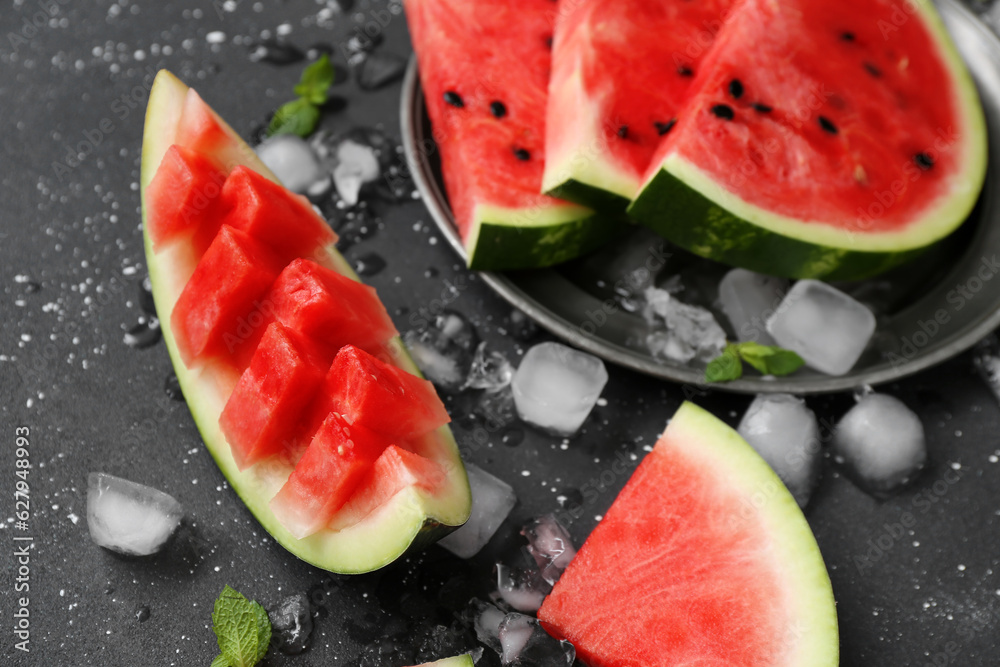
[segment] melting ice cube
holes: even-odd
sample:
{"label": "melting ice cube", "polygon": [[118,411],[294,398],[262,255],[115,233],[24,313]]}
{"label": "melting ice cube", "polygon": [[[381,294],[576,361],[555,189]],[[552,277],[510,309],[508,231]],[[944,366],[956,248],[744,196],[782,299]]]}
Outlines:
{"label": "melting ice cube", "polygon": [[500,654],[502,650],[499,638],[499,627],[506,614],[494,605],[483,601],[474,599],[471,604],[471,611],[473,618],[473,626],[478,639],[482,643]]}
{"label": "melting ice cube", "polygon": [[323,176],[319,161],[313,150],[305,140],[298,136],[290,134],[278,134],[267,139],[257,146],[255,150],[258,156],[289,190],[299,193],[304,193]]}
{"label": "melting ice cube", "polygon": [[788,488],[801,508],[806,506],[820,470],[820,433],[815,415],[802,400],[788,394],[760,394],[750,404],[739,425],[738,432],[772,468]]}
{"label": "melting ice cube", "polygon": [[823,282],[808,279],[798,281],[788,293],[774,314],[767,321],[767,329],[780,346],[797,352],[811,368],[830,375],[844,375],[854,366],[874,333],[876,325],[875,316],[868,308],[844,293]]}
{"label": "melting ice cube", "polygon": [[875,493],[888,493],[912,480],[926,462],[927,453],[924,429],[919,417],[900,400],[887,394],[872,393],[862,397],[854,407],[848,411],[836,426],[833,442],[835,460],[846,465],[852,476],[868,490]]}
{"label": "melting ice cube", "polygon": [[536,612],[540,607],[547,593],[551,591],[551,586],[542,577],[539,571],[534,568],[514,568],[502,563],[497,563],[496,567],[497,571],[498,590],[503,600],[513,608],[522,612]]}
{"label": "melting ice cube", "polygon": [[499,627],[499,639],[502,647],[501,661],[504,666],[516,665],[526,667],[556,667],[560,665],[572,665],[575,658],[575,649],[571,643],[558,640],[546,633],[536,618],[518,613],[512,613],[505,616]]}
{"label": "melting ice cube", "polygon": [[480,551],[494,534],[516,503],[516,497],[511,486],[471,463],[465,463],[472,494],[471,516],[465,524],[439,541],[440,545],[461,558],[470,558]]}
{"label": "melting ice cube", "polygon": [[183,513],[181,505],[171,496],[156,489],[104,473],[89,473],[88,478],[87,509],[88,525],[91,537],[98,545],[123,554],[141,556],[150,555],[159,551],[179,526]]}
{"label": "melting ice cube", "polygon": [[288,597],[281,601],[275,611],[269,613],[270,618],[274,632],[274,641],[282,652],[292,655],[301,653],[308,645],[313,628],[311,609],[308,597],[304,592]]}
{"label": "melting ice cube", "polygon": [[569,436],[578,430],[592,409],[608,379],[607,371],[602,361],[594,356],[554,342],[547,342],[531,347],[524,356],[512,380],[511,385],[517,411],[522,420],[558,435]]}
{"label": "melting ice cube", "polygon": [[554,584],[577,553],[566,528],[551,513],[532,520],[525,525],[521,532],[529,540],[528,551],[534,558],[543,578],[550,584]]}
{"label": "melting ice cube", "polygon": [[739,267],[728,272],[721,280],[719,286],[719,299],[722,310],[730,322],[739,341],[753,341],[765,345],[773,345],[774,341],[766,329],[765,322],[776,310],[789,288],[788,280],[753,272]]}
{"label": "melting ice cube", "polygon": [[404,339],[414,360],[428,379],[440,388],[448,390],[457,390],[462,387],[468,374],[473,354],[479,339],[475,329],[466,317],[454,311],[444,311],[435,317],[432,325],[420,330],[412,330],[405,333]]}
{"label": "melting ice cube", "polygon": [[711,312],[704,308],[683,303],[665,289],[650,287],[644,293],[646,303],[643,314],[647,321],[652,327],[663,326],[662,330],[654,331],[647,336],[646,344],[654,355],[682,363],[686,363],[694,359],[705,362],[710,361],[722,353],[726,344],[726,334]]}
{"label": "melting ice cube", "polygon": [[473,357],[468,375],[462,388],[483,389],[489,392],[499,391],[510,384],[513,374],[513,367],[505,355],[497,351],[487,351],[485,341],[479,344]]}
{"label": "melting ice cube", "polygon": [[337,164],[333,172],[334,183],[339,196],[349,207],[357,203],[362,185],[376,180],[380,174],[380,168],[378,160],[372,147],[347,139],[342,142],[337,149]]}

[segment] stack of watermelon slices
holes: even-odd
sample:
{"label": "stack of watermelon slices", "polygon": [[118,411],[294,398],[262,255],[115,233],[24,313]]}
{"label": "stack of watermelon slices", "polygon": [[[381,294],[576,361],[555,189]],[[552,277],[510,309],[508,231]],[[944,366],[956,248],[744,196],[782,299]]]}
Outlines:
{"label": "stack of watermelon slices", "polygon": [[[624,212],[695,254],[757,271],[796,278],[855,279],[871,276],[913,257],[954,230],[968,216],[982,188],[986,160],[985,123],[975,87],[929,0],[854,0],[832,3],[822,0],[596,0],[460,2],[456,0],[406,0],[406,5],[429,112],[442,153],[444,181],[473,265],[497,269],[543,265],[587,250],[580,240],[593,232],[595,218],[579,219],[540,239],[527,234],[522,213],[483,237],[483,212],[518,192],[521,206],[537,212],[536,194],[541,191],[614,215]],[[549,25],[554,29],[551,59],[539,46]],[[544,134],[544,171],[539,182],[538,136]]]}
{"label": "stack of watermelon slices", "polygon": [[269,531],[297,555],[321,567],[341,572],[366,571],[386,564],[412,545],[433,541],[467,519],[470,500],[467,480],[447,423],[450,418],[431,384],[419,376],[375,290],[361,283],[334,248],[336,236],[307,200],[284,189],[237,136],[197,95],[166,72],[161,72],[152,91],[144,144],[143,191],[147,254],[158,312],[169,325],[163,331],[183,389],[206,443],[232,484]]}

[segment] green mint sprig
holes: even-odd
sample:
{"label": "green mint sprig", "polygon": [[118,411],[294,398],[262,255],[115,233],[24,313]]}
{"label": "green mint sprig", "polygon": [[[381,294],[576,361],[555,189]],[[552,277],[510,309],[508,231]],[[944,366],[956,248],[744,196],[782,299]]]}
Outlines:
{"label": "green mint sprig", "polygon": [[253,667],[264,657],[270,644],[272,629],[266,610],[256,601],[251,601],[241,594],[227,585],[215,602],[212,617],[213,627],[221,654],[213,660],[210,667]]}
{"label": "green mint sprig", "polygon": [[705,372],[705,381],[709,383],[730,381],[742,377],[743,371],[742,363],[746,362],[764,375],[784,376],[798,370],[805,362],[797,353],[777,346],[767,346],[751,341],[739,343],[728,343],[722,354],[708,363]]}
{"label": "green mint sprig", "polygon": [[335,78],[334,67],[325,53],[320,59],[306,67],[301,76],[299,83],[295,85],[294,92],[299,97],[282,105],[271,118],[267,130],[267,137],[282,134],[295,134],[304,138],[312,133],[320,119],[320,107],[327,102],[329,89]]}

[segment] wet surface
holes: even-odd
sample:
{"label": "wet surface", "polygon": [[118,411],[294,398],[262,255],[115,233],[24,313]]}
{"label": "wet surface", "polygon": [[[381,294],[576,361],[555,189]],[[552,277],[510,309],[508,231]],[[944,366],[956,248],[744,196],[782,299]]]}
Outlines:
{"label": "wet surface", "polygon": [[[579,435],[566,439],[545,435],[515,420],[508,393],[457,392],[446,397],[464,456],[513,486],[520,502],[482,554],[464,562],[435,547],[379,572],[357,577],[331,576],[297,560],[267,535],[226,483],[204,446],[174,380],[164,344],[128,346],[124,333],[156,312],[142,285],[146,272],[140,224],[138,182],[143,111],[154,71],[167,66],[190,84],[246,137],[290,97],[302,65],[293,52],[254,59],[260,45],[287,44],[310,57],[329,50],[338,69],[337,97],[321,124],[334,136],[365,126],[398,139],[398,81],[363,91],[354,72],[369,51],[406,58],[410,49],[398,3],[356,1],[347,13],[313,3],[194,2],[148,3],[49,3],[58,13],[27,31],[40,5],[26,2],[2,12],[0,34],[25,37],[0,43],[0,91],[4,100],[0,186],[4,202],[0,234],[0,421],[6,434],[0,462],[13,472],[15,426],[29,429],[32,510],[26,531],[14,527],[14,474],[0,475],[0,567],[11,573],[13,535],[32,536],[30,655],[14,650],[12,633],[0,635],[0,663],[7,665],[208,665],[218,652],[211,626],[211,605],[226,583],[273,611],[290,595],[307,594],[314,624],[307,649],[293,657],[272,649],[264,665],[335,665],[400,667],[480,646],[465,614],[471,598],[488,599],[496,584],[494,565],[526,545],[518,531],[528,519],[552,511],[566,521],[574,543],[581,544],[682,400],[693,399],[734,426],[751,399],[655,380],[609,365],[610,382]],[[993,665],[1000,631],[1000,559],[996,548],[1000,500],[1000,405],[973,369],[971,352],[884,390],[920,413],[927,432],[928,464],[913,484],[886,500],[876,500],[850,483],[827,457],[807,514],[827,562],[838,603],[844,665]],[[475,274],[465,271],[412,195],[402,158],[392,149],[367,214],[341,209],[335,222],[352,265],[380,257],[385,265],[369,276],[401,331],[424,329],[450,310],[463,314],[479,340],[516,363],[528,346],[551,338],[496,297]],[[86,477],[99,470],[161,489],[181,501],[187,517],[162,553],[145,559],[124,558],[94,546],[86,527]],[[854,402],[847,393],[807,398],[824,433]],[[2,614],[12,613],[16,599],[9,578],[0,591]],[[499,665],[499,657],[487,648],[479,665]]]}

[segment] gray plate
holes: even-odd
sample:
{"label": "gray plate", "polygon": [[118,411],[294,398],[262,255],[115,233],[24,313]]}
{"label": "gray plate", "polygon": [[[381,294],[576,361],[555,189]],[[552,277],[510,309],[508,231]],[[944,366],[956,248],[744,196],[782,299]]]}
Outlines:
{"label": "gray plate", "polygon": [[[956,0],[941,0],[937,6],[980,90],[989,128],[989,169],[986,188],[975,210],[961,229],[915,263],[871,281],[841,287],[877,300],[883,305],[878,330],[872,344],[849,374],[832,378],[804,368],[792,376],[773,380],[750,376],[711,388],[744,393],[768,392],[821,393],[892,381],[935,365],[965,350],[1000,325],[1000,278],[992,280],[1000,270],[1000,208],[992,183],[1000,157],[1000,40]],[[606,360],[651,375],[691,385],[702,385],[703,370],[654,357],[642,344],[647,327],[641,316],[620,309],[607,315],[607,321],[591,333],[580,328],[608,297],[583,277],[586,273],[572,263],[549,269],[480,275],[498,294],[559,337]],[[409,167],[426,205],[445,237],[464,259],[465,253],[444,191],[415,61],[411,61],[402,92],[401,115],[403,140]]]}

